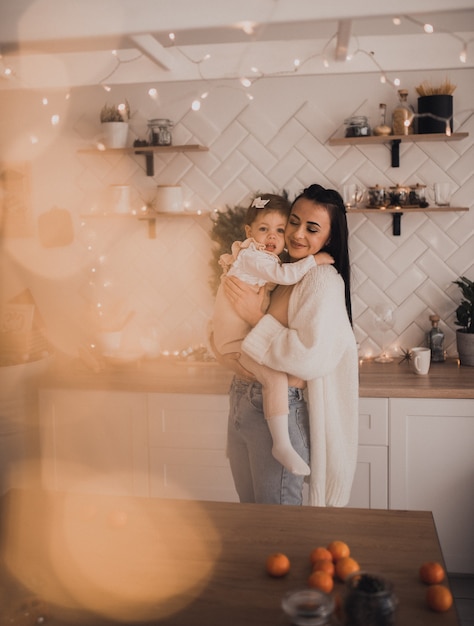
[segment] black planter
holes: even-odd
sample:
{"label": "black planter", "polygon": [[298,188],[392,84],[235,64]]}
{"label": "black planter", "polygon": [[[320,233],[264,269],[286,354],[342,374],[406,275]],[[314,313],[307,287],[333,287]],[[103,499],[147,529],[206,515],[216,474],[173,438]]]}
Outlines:
{"label": "black planter", "polygon": [[433,133],[446,133],[446,120],[449,120],[449,124],[451,132],[453,131],[453,95],[438,95],[422,96],[418,98],[418,114],[431,114],[429,115],[418,117],[418,133],[422,134]]}

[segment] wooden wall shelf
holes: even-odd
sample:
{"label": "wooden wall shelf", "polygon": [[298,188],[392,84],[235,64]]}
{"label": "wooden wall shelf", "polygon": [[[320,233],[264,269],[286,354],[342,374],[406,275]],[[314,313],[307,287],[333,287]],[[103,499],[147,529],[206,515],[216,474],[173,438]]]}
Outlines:
{"label": "wooden wall shelf", "polygon": [[146,164],[146,176],[154,176],[154,153],[179,152],[205,152],[209,150],[207,147],[197,144],[184,144],[182,145],[158,146],[139,146],[127,148],[114,148],[102,150],[97,148],[93,149],[82,149],[77,152],[93,154],[107,153],[138,154],[145,156]]}
{"label": "wooden wall shelf", "polygon": [[356,137],[330,138],[328,141],[329,145],[337,146],[338,145],[353,145],[357,144],[364,145],[391,143],[391,163],[392,167],[399,167],[399,146],[401,142],[412,143],[430,141],[458,141],[468,137],[469,133],[465,132],[455,133],[448,135],[443,133],[400,135]]}
{"label": "wooden wall shelf", "polygon": [[422,212],[426,213],[431,212],[464,212],[470,209],[467,207],[456,207],[446,206],[444,207],[435,206],[426,208],[416,207],[402,207],[372,208],[362,207],[364,208],[347,209],[347,214],[362,213],[375,215],[378,214],[392,214],[392,234],[398,237],[401,233],[401,218],[404,213]]}

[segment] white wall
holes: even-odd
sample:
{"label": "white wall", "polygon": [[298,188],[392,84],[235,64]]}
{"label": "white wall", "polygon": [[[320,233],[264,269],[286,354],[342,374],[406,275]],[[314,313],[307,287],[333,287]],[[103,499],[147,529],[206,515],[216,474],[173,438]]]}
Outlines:
{"label": "white wall", "polygon": [[[440,314],[449,354],[455,354],[453,314],[460,293],[450,282],[462,274],[473,278],[474,119],[473,115],[474,71],[470,69],[449,71],[448,78],[458,86],[454,95],[455,129],[471,133],[461,142],[429,142],[401,145],[401,168],[391,168],[388,146],[329,147],[326,140],[335,133],[343,135],[343,119],[355,113],[368,114],[373,125],[378,121],[378,103],[386,102],[390,113],[398,99],[392,87],[380,83],[377,74],[265,78],[253,85],[254,101],[249,101],[234,81],[172,83],[159,85],[159,102],[148,97],[149,84],[118,86],[108,95],[100,86],[72,90],[67,100],[65,92],[14,91],[2,94],[0,132],[4,168],[24,161],[31,164],[31,202],[34,236],[2,239],[1,301],[6,301],[25,287],[29,287],[45,320],[50,338],[58,348],[76,355],[78,346],[94,338],[97,328],[97,302],[105,303],[107,319],[132,309],[137,313],[128,331],[130,344],[155,326],[163,349],[180,349],[206,341],[206,324],[211,312],[209,217],[158,218],[156,240],[147,237],[147,223],[136,219],[82,219],[112,183],[132,185],[135,209],[154,198],[156,184],[181,184],[190,209],[216,210],[246,202],[253,192],[287,189],[291,196],[313,182],[339,189],[344,181],[357,181],[364,185],[450,181],[454,190],[452,205],[471,208],[465,213],[416,213],[402,216],[402,236],[393,237],[391,219],[388,215],[349,215],[353,269],[353,300],[356,333],[362,355],[380,352],[382,337],[374,322],[374,307],[384,302],[395,308],[396,326],[386,338],[393,348],[422,344],[432,311]],[[99,134],[99,112],[103,104],[127,97],[133,110],[131,139],[146,136],[146,119],[167,116],[176,122],[173,143],[200,143],[210,148],[206,153],[176,153],[155,156],[155,177],[145,177],[143,156],[77,153],[80,148],[91,147]],[[54,248],[41,247],[37,231],[37,217],[53,207],[67,209],[73,217],[75,233],[72,244]],[[431,72],[429,76],[413,72],[401,76],[403,86],[409,88],[411,101],[416,105],[415,86],[426,79],[436,83],[445,79],[446,72]],[[191,100],[205,90],[210,92],[199,113],[190,111]],[[61,112],[60,125],[50,126],[51,114]],[[50,99],[47,106],[40,101],[45,94]],[[39,142],[31,144],[30,135],[35,135]]]}

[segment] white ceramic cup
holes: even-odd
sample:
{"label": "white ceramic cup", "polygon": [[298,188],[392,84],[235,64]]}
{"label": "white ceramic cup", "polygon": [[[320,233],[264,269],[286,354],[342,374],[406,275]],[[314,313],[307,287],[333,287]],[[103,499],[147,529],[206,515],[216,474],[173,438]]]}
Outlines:
{"label": "white ceramic cup", "polygon": [[448,182],[444,182],[440,183],[434,183],[435,202],[437,206],[449,206],[451,198],[451,184]]}
{"label": "white ceramic cup", "polygon": [[412,356],[411,359],[411,363],[413,372],[420,375],[424,375],[428,374],[430,366],[431,360],[431,351],[429,348],[421,347],[415,347],[410,350]]}

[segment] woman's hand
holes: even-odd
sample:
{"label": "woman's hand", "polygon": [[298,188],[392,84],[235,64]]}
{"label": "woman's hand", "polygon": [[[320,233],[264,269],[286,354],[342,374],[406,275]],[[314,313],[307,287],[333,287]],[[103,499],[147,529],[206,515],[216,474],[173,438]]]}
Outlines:
{"label": "woman's hand", "polygon": [[255,376],[241,365],[239,361],[240,353],[236,352],[224,355],[218,352],[215,345],[213,333],[211,333],[209,337],[210,346],[218,363],[224,367],[232,370],[238,378],[240,378],[251,381],[256,381]]}
{"label": "woman's hand", "polygon": [[252,286],[233,276],[223,278],[224,291],[226,296],[230,301],[237,314],[245,321],[253,327],[257,324],[264,314],[265,288],[261,287],[257,293]]}

